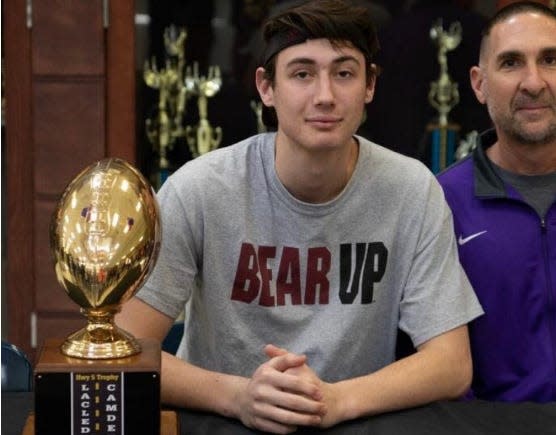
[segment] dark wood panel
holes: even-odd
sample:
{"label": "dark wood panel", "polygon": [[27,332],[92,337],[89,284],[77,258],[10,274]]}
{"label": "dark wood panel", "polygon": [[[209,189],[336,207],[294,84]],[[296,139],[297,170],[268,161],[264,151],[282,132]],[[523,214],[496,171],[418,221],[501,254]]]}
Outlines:
{"label": "dark wood panel", "polygon": [[34,266],[36,273],[36,310],[42,312],[50,310],[55,311],[68,311],[77,312],[79,307],[69,298],[62,286],[58,282],[54,270],[54,263],[50,248],[49,228],[53,212],[57,204],[55,201],[41,200],[35,201],[35,245]]}
{"label": "dark wood panel", "polygon": [[135,11],[134,1],[110,1],[110,23],[107,33],[106,51],[107,61],[107,115],[106,119],[107,125],[107,155],[121,158],[132,164],[136,165],[135,112],[135,25],[134,21]]}
{"label": "dark wood panel", "polygon": [[[51,212],[62,190],[84,167],[105,156],[119,156],[134,164],[136,152],[135,146],[134,2],[118,1],[105,2],[110,6],[110,27],[105,29],[102,22],[102,0],[42,0],[33,2],[32,28],[26,28],[26,0],[13,0],[6,3],[2,11],[2,36],[4,85],[6,104],[5,116],[7,223],[6,249],[7,261],[5,287],[7,303],[8,328],[2,334],[32,357],[35,352],[31,338],[38,336],[39,345],[43,338],[70,334],[85,322],[55,279],[49,250],[48,229]],[[32,331],[32,324],[37,325],[37,334]]]}
{"label": "dark wood panel", "polygon": [[33,73],[39,75],[103,75],[105,71],[104,44],[104,31],[102,19],[102,0],[41,0],[33,2],[33,28],[32,33]]}
{"label": "dark wood panel", "polygon": [[59,195],[67,185],[82,169],[105,156],[105,132],[104,79],[90,81],[62,82],[36,81],[34,87],[34,104],[35,186],[36,192],[53,195]]}
{"label": "dark wood panel", "polygon": [[3,4],[2,36],[4,87],[6,103],[5,134],[7,167],[6,183],[3,194],[7,194],[7,213],[6,256],[7,260],[6,279],[6,287],[1,290],[7,293],[8,340],[15,344],[28,354],[32,351],[30,342],[31,330],[30,316],[34,305],[34,270],[29,260],[33,255],[33,167],[31,113],[31,77],[30,34],[25,25],[26,0],[13,0]]}

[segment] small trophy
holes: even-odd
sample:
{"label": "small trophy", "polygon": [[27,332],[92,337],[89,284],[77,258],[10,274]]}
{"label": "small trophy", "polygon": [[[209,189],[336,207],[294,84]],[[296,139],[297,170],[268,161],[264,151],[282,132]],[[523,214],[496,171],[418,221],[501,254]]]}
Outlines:
{"label": "small trophy", "polygon": [[185,136],[190,149],[191,153],[194,158],[218,148],[222,138],[222,129],[219,127],[213,128],[208,121],[208,98],[212,97],[218,93],[222,85],[220,69],[218,66],[210,66],[207,76],[199,76],[198,63],[194,61],[192,73],[190,66],[186,68],[185,84],[187,92],[198,97],[199,124],[196,126],[186,126],[185,132]]}
{"label": "small trophy", "polygon": [[[219,126],[215,128],[210,125],[208,118],[208,99],[218,93],[222,85],[222,79],[220,70],[218,66],[209,66],[208,76],[199,76],[198,63],[194,62],[192,67],[185,64],[185,44],[187,37],[187,32],[185,28],[178,29],[173,24],[164,31],[164,41],[166,58],[165,67],[160,69],[156,65],[155,59],[145,63],[143,71],[144,82],[151,88],[158,90],[158,102],[156,110],[156,116],[146,119],[145,125],[147,137],[158,157],[158,162],[152,176],[153,183],[158,190],[173,170],[168,151],[173,149],[176,143],[180,143],[185,138],[193,159],[216,148],[220,145],[222,138],[222,130]],[[199,119],[199,124],[184,126],[187,105],[187,101],[193,96],[198,98],[197,104]]]}
{"label": "small trophy", "polygon": [[168,157],[168,151],[173,149],[176,140],[184,135],[182,124],[186,110],[187,90],[183,83],[184,81],[183,73],[185,65],[185,42],[187,38],[187,31],[183,28],[179,29],[172,25],[164,30],[164,42],[166,53],[166,62],[164,67],[159,70],[154,58],[150,63],[146,60],[143,71],[143,78],[148,87],[159,90],[156,116],[146,119],[145,124],[147,137],[158,157],[158,162],[152,176],[155,187],[159,189],[171,172],[170,163]]}
{"label": "small trophy", "polygon": [[158,206],[152,188],[137,170],[122,160],[110,158],[95,163],[83,170],[66,188],[53,215],[50,230],[50,240],[57,278],[71,299],[78,305],[88,322],[85,328],[74,333],[65,339],[50,339],[45,342],[35,370],[35,430],[41,434],[158,434],[160,429],[160,343],[154,340],[137,340],[114,324],[114,317],[122,304],[134,295],[150,273],[158,256],[161,234]]}
{"label": "small trophy", "polygon": [[449,122],[448,115],[451,110],[459,101],[458,84],[452,81],[448,73],[447,52],[455,49],[461,41],[461,24],[457,22],[452,23],[448,31],[443,30],[441,18],[430,30],[431,39],[438,45],[438,60],[440,67],[440,74],[438,80],[430,83],[429,102],[439,112],[438,121],[426,126],[431,135],[430,158],[430,167],[433,173],[439,172],[454,162],[459,125]]}

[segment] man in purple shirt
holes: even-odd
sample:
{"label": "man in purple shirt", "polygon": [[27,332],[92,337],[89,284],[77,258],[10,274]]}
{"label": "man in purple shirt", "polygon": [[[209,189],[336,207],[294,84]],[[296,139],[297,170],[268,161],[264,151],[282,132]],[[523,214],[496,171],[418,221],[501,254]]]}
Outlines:
{"label": "man in purple shirt", "polygon": [[535,2],[520,2],[511,4],[497,12],[485,29],[481,47],[479,64],[470,70],[471,84],[479,102],[486,105],[495,128],[480,137],[473,153],[438,176],[453,213],[460,259],[485,311],[485,315],[469,324],[474,364],[473,392],[476,397],[489,400],[547,402],[556,400],[556,13],[549,8]]}

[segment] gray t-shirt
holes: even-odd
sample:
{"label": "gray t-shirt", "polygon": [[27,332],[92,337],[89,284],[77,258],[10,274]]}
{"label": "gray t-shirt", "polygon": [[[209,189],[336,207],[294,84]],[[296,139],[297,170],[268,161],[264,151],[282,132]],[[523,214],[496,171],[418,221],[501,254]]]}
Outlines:
{"label": "gray t-shirt", "polygon": [[267,342],[308,356],[309,365],[327,382],[368,374],[394,361],[397,327],[406,331],[416,345],[468,322],[483,312],[458,261],[451,214],[437,181],[427,168],[418,161],[393,152],[359,137],[360,148],[358,161],[351,180],[338,197],[324,204],[308,204],[295,199],[280,182],[275,172],[274,155],[275,133],[266,133],[212,152],[187,163],[166,181],[159,193],[163,235],[160,255],[154,271],[137,296],[158,310],[172,317],[178,316],[186,304],[185,335],[178,351],[180,357],[210,370],[248,376],[264,361],[263,347]]}
{"label": "gray t-shirt", "polygon": [[508,171],[493,163],[493,166],[504,182],[514,187],[522,196],[525,201],[534,208],[539,216],[544,219],[556,196],[556,172],[540,175],[524,175]]}

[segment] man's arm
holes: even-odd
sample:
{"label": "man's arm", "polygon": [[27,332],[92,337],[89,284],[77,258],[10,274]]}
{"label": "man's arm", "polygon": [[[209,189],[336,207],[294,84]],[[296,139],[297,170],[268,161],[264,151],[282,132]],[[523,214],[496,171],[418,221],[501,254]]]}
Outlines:
{"label": "man's arm", "polygon": [[[346,420],[420,405],[439,400],[456,398],[464,394],[469,387],[472,375],[472,365],[467,326],[465,325],[442,334],[420,345],[416,353],[393,363],[371,374],[330,384],[319,380],[315,373],[310,368],[310,363],[288,370],[287,373],[320,381],[325,403],[328,411],[321,424],[322,427],[329,427]],[[287,351],[273,347],[268,347],[264,350],[270,358],[285,354]]]}
{"label": "man's arm", "polygon": [[[200,368],[167,353],[162,352],[161,383],[162,401],[173,406],[204,410],[240,419],[246,426],[271,432],[284,433],[292,432],[299,426],[317,425],[321,423],[322,417],[326,410],[321,400],[323,394],[313,379],[299,378],[292,374],[285,373],[287,369],[305,364],[306,357],[289,353],[272,358],[257,369],[251,378],[247,378],[219,373]],[[122,312],[117,315],[116,320],[118,325],[138,338],[153,338],[162,341],[174,320],[137,298],[133,298],[123,305]]]}

